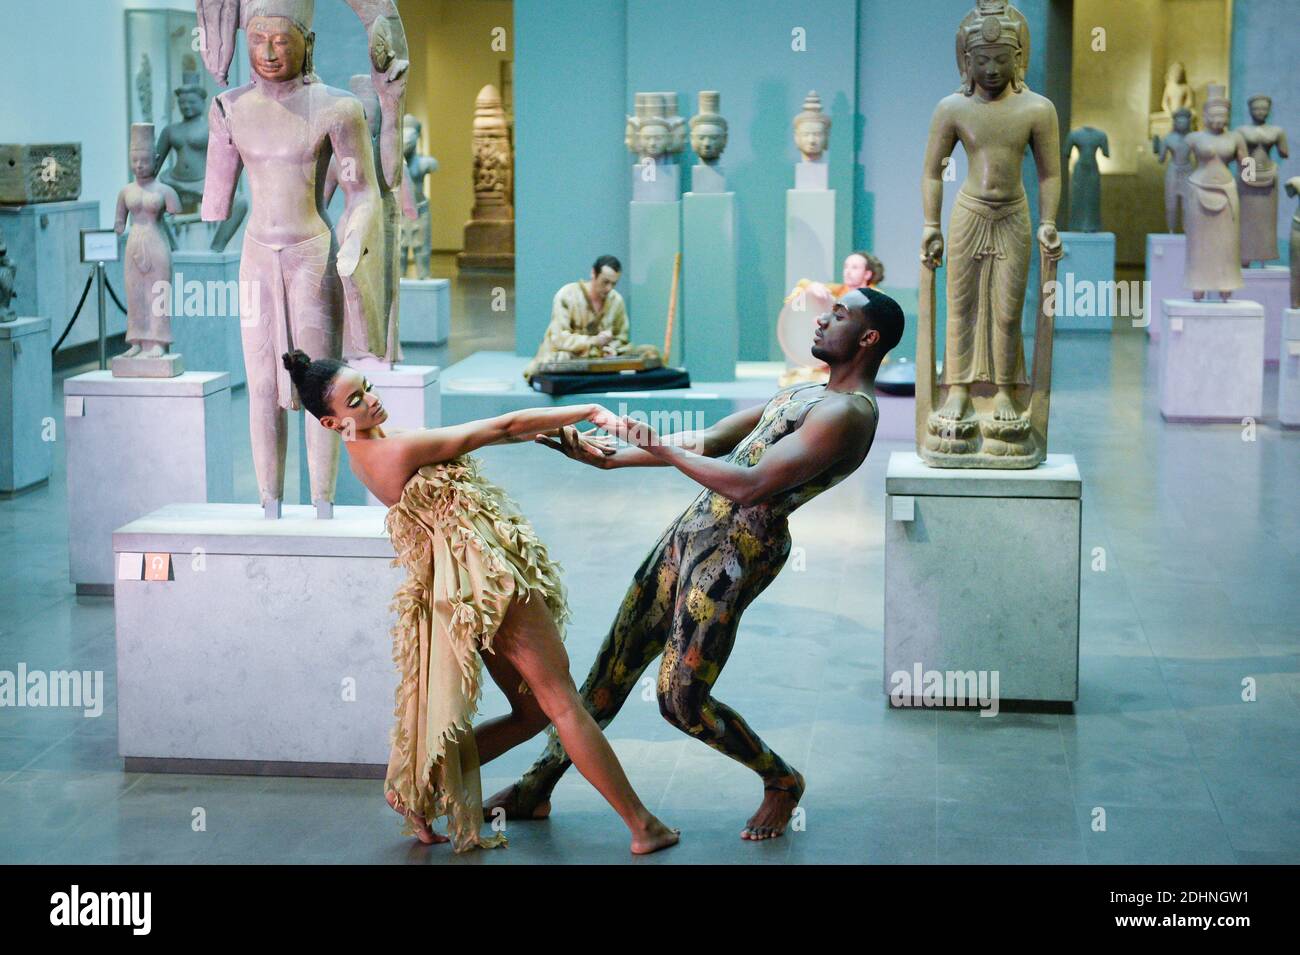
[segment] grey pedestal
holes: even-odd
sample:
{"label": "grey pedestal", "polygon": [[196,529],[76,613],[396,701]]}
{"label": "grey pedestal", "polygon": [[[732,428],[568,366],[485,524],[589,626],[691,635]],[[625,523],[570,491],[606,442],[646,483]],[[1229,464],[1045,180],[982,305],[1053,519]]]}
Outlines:
{"label": "grey pedestal", "polygon": [[[384,529],[383,507],[338,507],[332,520],[318,520],[310,505],[287,505],[280,520],[267,521],[256,504],[169,505],[117,529],[111,542],[119,570],[115,598],[119,751],[130,770],[229,771],[355,776],[387,762],[397,679],[390,633],[395,617],[387,607],[406,572],[390,565],[395,555]],[[169,563],[170,571],[145,580],[141,568]]]}
{"label": "grey pedestal", "polygon": [[[99,202],[78,200],[15,206],[0,206],[0,228],[4,233],[11,261],[17,266],[15,308],[21,313],[49,318],[57,338],[70,318],[93,266],[80,262],[80,230],[99,228]],[[65,341],[64,348],[96,340],[98,328],[93,288],[76,324]],[[111,335],[125,331],[126,318],[109,300],[107,333]],[[119,295],[125,295],[119,266],[109,268],[110,279]]]}
{"label": "grey pedestal", "polygon": [[113,378],[108,371],[94,371],[67,379],[64,384],[64,433],[66,437],[70,578],[79,593],[112,593],[113,587],[112,530],[168,503],[230,500],[233,494],[229,376],[224,372],[189,372],[167,379]]}
{"label": "grey pedestal", "polygon": [[242,349],[240,318],[239,252],[184,251],[173,253],[173,315],[171,325],[173,340],[170,350],[184,356],[187,367],[196,370],[228,372],[232,389],[247,384]]}
{"label": "grey pedestal", "polygon": [[886,475],[884,681],[887,695],[899,684],[894,675],[920,672],[997,674],[998,699],[1073,702],[1078,696],[1081,479],[1072,454],[1048,454],[1045,463],[1031,470],[940,469],[926,467],[914,452],[893,452]]}
{"label": "grey pedestal", "polygon": [[51,416],[50,399],[51,387],[50,322],[44,318],[27,317],[0,323],[0,493],[8,493],[23,489],[47,480],[52,471],[52,443],[58,436],[57,423]]}
{"label": "grey pedestal", "polygon": [[400,320],[399,331],[402,344],[443,344],[448,340],[450,331],[450,282],[446,279],[404,279],[400,279]]}

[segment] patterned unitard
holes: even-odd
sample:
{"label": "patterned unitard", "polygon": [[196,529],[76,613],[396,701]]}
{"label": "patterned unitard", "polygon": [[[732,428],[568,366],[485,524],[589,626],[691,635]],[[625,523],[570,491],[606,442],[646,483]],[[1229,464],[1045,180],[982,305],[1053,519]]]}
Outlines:
{"label": "patterned unitard", "polygon": [[[732,650],[742,612],[776,577],[791,549],[787,518],[792,511],[847,476],[823,473],[757,504],[742,507],[707,488],[666,530],[637,571],[581,692],[585,704],[602,729],[611,722],[649,664],[662,653],[656,691],[661,713],[671,724],[757,772],[769,789],[792,789],[796,783],[794,770],[765,744],[740,715],[710,693]],[[767,403],[756,426],[724,460],[749,468],[758,463],[768,447],[800,427],[808,410],[827,394],[814,383],[781,390]],[[546,799],[571,762],[553,731],[545,752],[521,780],[517,789],[519,806],[528,811]],[[877,414],[874,398],[854,391],[870,402]]]}

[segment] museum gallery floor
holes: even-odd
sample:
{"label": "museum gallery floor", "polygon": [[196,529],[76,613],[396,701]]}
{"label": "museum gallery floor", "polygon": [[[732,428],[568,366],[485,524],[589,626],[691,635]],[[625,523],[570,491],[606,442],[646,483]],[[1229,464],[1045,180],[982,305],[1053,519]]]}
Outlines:
{"label": "museum gallery floor", "polygon": [[[661,718],[652,691],[631,700],[608,732],[633,783],[654,812],[684,831],[681,847],[649,858],[654,862],[1296,862],[1300,855],[1295,799],[1300,789],[1300,598],[1295,587],[1300,567],[1300,439],[1267,421],[1276,395],[1276,373],[1266,379],[1265,420],[1249,442],[1238,425],[1169,425],[1158,414],[1150,344],[1139,330],[1112,336],[1069,332],[1057,335],[1051,447],[1075,454],[1084,480],[1080,687],[1074,714],[889,709],[882,688],[884,474],[890,452],[911,446],[880,442],[858,474],[802,509],[790,522],[806,568],[788,568],[746,614],[736,651],[716,690],[809,778],[803,829],[766,844],[743,843],[737,834],[760,796],[752,773],[676,731]],[[107,597],[74,597],[67,581],[65,470],[60,446],[50,485],[0,504],[0,528],[8,545],[0,557],[0,667],[103,669],[108,700],[99,719],[58,708],[0,708],[0,862],[628,862],[626,831],[593,789],[572,771],[560,784],[548,822],[511,824],[509,850],[454,857],[445,845],[427,849],[402,836],[377,780],[124,774],[115,741],[113,606]],[[514,495],[565,569],[575,616],[568,635],[574,671],[580,680],[631,574],[660,529],[696,491],[672,470],[590,471],[537,447],[481,451],[489,473]],[[541,748],[536,741],[483,768],[485,792],[512,781]],[[246,434],[233,462],[244,484],[251,470]],[[500,712],[504,701],[492,686],[481,712]],[[236,423],[247,419],[242,389],[230,409]],[[195,807],[205,811],[206,831],[192,831]],[[1257,687],[1255,703],[1241,700],[1247,678]],[[1027,595],[1007,594],[1009,613]]]}

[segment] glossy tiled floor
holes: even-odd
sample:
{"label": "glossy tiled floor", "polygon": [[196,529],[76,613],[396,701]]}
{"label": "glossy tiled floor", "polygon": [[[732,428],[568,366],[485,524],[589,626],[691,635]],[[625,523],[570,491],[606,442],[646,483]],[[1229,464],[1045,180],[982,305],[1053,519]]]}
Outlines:
{"label": "glossy tiled floor", "polygon": [[[804,829],[765,845],[741,843],[737,832],[761,795],[753,775],[662,722],[651,692],[634,696],[608,732],[634,784],[652,809],[685,832],[681,846],[641,862],[1298,862],[1300,853],[1300,437],[1264,422],[1250,443],[1236,426],[1166,425],[1154,408],[1146,339],[1133,334],[1058,337],[1051,446],[1076,454],[1084,479],[1084,550],[1104,549],[1105,571],[1085,566],[1082,583],[1081,698],[1073,715],[889,710],[881,675],[883,474],[891,445],[877,445],[859,473],[794,515],[794,543],[806,550],[806,570],[787,569],[746,614],[738,646],[716,690],[809,778]],[[580,776],[571,772],[557,791],[551,821],[512,825],[510,849],[459,857],[403,839],[375,781],[124,774],[115,750],[113,617],[109,599],[74,597],[67,582],[65,482],[58,472],[49,486],[0,504],[0,669],[102,668],[108,685],[108,705],[99,720],[60,710],[0,709],[0,861],[390,862],[491,864],[630,860],[621,823]],[[489,472],[513,494],[566,569],[575,617],[568,641],[576,677],[581,680],[632,571],[660,530],[694,494],[687,479],[671,471],[595,472],[531,446],[483,451]],[[441,363],[480,347],[510,347],[509,322],[473,306],[482,297],[468,290],[450,348],[410,357]],[[484,768],[487,792],[509,782],[539,750],[535,742]],[[235,463],[239,494],[253,498],[246,444]],[[1246,678],[1257,686],[1257,702],[1241,701]],[[192,818],[201,806],[207,831],[193,832]],[[493,690],[483,712],[499,711],[502,699]],[[235,396],[236,422],[246,421],[242,395]]]}

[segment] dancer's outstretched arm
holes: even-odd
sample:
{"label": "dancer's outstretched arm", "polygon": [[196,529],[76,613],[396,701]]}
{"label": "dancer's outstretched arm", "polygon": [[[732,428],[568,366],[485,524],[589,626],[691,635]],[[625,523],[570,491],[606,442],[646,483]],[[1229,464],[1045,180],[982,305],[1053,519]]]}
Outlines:
{"label": "dancer's outstretched arm", "polygon": [[400,432],[392,436],[395,449],[413,471],[425,465],[446,461],[484,446],[514,439],[528,439],[583,420],[607,430],[617,422],[617,416],[597,403],[534,409],[523,409],[494,417],[451,426]]}
{"label": "dancer's outstretched arm", "polygon": [[[656,437],[659,442],[676,446],[710,458],[727,455],[757,424],[764,407],[760,405],[733,413],[703,431],[684,431]],[[585,447],[575,437],[562,435],[539,437],[539,442],[563,453],[567,456],[601,469],[611,469],[629,467],[669,467],[670,462],[651,454],[643,448],[634,446],[622,447],[612,454],[598,454]]]}
{"label": "dancer's outstretched arm", "polygon": [[803,423],[796,431],[771,446],[756,465],[748,467],[713,459],[664,442],[646,425],[620,417],[611,431],[624,440],[637,445],[649,454],[677,468],[704,486],[743,506],[759,503],[788,488],[798,485],[851,458],[858,456],[869,446],[875,430],[874,418],[846,404],[838,403],[831,406],[821,404],[811,409]]}

